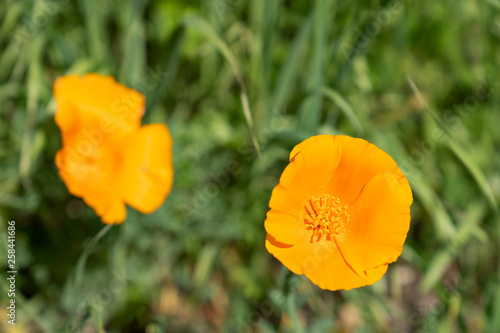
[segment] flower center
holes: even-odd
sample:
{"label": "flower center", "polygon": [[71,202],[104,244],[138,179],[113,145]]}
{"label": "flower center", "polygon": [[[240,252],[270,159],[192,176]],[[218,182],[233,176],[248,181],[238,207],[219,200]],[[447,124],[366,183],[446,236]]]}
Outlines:
{"label": "flower center", "polygon": [[81,138],[77,138],[74,144],[66,148],[66,158],[61,167],[64,168],[64,172],[70,172],[74,178],[86,183],[96,183],[100,184],[116,176],[117,171],[117,167],[119,164],[119,156],[103,143],[99,144],[95,144]]}
{"label": "flower center", "polygon": [[349,220],[349,216],[347,212],[348,205],[341,206],[339,198],[326,194],[320,197],[311,197],[304,206],[303,215],[303,219],[307,230],[312,230],[311,243],[320,240],[324,235],[328,241],[329,240],[336,236],[344,234],[345,230],[345,226]]}

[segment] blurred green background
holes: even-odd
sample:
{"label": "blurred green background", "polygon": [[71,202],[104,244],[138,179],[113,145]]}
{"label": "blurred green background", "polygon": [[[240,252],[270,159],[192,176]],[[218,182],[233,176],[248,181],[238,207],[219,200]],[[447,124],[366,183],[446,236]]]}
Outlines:
{"label": "blurred green background", "polygon": [[[7,221],[16,220],[17,290],[17,326],[7,325],[7,272],[0,279],[0,332],[493,332],[500,332],[500,224],[497,205],[500,197],[500,44],[500,0],[293,1],[265,0],[148,1],[68,0],[0,0],[0,231],[1,271],[7,271]],[[265,232],[263,224],[271,193],[288,161],[288,153],[299,142],[315,134],[345,134],[366,139],[389,153],[406,173],[414,193],[411,228],[401,257],[375,285],[349,291],[322,291],[303,276],[293,276],[264,248]],[[150,216],[129,209],[125,224],[107,228],[89,207],[69,193],[55,170],[54,155],[61,146],[60,133],[54,122],[53,80],[62,74],[91,72],[109,74],[146,95],[147,110],[142,123],[165,122],[174,138],[175,185],[164,205]]]}

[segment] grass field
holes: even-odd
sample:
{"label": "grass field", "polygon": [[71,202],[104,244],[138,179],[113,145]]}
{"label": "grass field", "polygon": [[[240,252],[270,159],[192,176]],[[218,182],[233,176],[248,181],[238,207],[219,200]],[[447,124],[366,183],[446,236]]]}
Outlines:
{"label": "grass field", "polygon": [[[2,254],[0,288],[0,332],[493,332],[500,332],[500,221],[498,209],[500,194],[500,0],[293,1],[237,0],[180,1],[38,0],[0,0],[0,250]],[[413,192],[411,228],[401,256],[377,284],[349,291],[327,291],[292,273],[266,251],[264,222],[272,189],[278,182],[293,146],[316,134],[344,134],[369,140],[392,156],[408,178]],[[130,209],[123,225],[106,226],[81,199],[71,196],[57,172],[53,159],[62,142],[54,117],[53,82],[59,75],[92,72],[113,75],[118,81],[142,92],[148,101],[143,123],[167,123],[174,141],[174,186],[163,206],[149,216]],[[7,222],[16,221],[16,326],[8,325]]]}

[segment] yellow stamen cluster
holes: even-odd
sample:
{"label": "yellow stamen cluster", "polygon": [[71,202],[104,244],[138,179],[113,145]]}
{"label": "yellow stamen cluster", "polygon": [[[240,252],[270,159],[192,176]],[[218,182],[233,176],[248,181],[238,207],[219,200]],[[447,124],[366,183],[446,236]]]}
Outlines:
{"label": "yellow stamen cluster", "polygon": [[307,231],[308,230],[312,230],[311,242],[319,241],[324,235],[328,241],[333,237],[343,234],[345,231],[345,225],[349,220],[349,216],[347,212],[348,205],[341,206],[340,199],[327,194],[326,194],[318,198],[316,197],[311,197],[304,206],[304,212],[303,216]]}

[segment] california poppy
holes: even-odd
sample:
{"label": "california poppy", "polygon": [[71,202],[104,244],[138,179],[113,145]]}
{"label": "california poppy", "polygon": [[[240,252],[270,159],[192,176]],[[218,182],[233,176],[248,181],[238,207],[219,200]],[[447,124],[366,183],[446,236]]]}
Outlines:
{"label": "california poppy", "polygon": [[54,83],[54,95],[57,107],[55,121],[61,131],[63,147],[57,152],[55,160],[59,173],[70,193],[83,199],[101,218],[104,223],[122,223],[126,217],[126,204],[144,213],[151,213],[161,205],[171,189],[173,180],[172,153],[172,140],[167,127],[163,124],[153,124],[141,126],[141,119],[144,112],[145,100],[142,94],[116,82],[112,77],[95,74],[87,74],[82,77],[71,75],[60,77]]}
{"label": "california poppy", "polygon": [[297,145],[290,154],[290,162],[282,174],[279,183],[273,190],[265,223],[267,250],[293,272],[300,275],[304,274],[314,283],[324,289],[334,290],[355,288],[375,283],[385,274],[389,263],[396,261],[400,254],[409,228],[412,194],[408,181],[391,157],[374,145],[362,139],[345,136],[319,135],[308,139]]}

